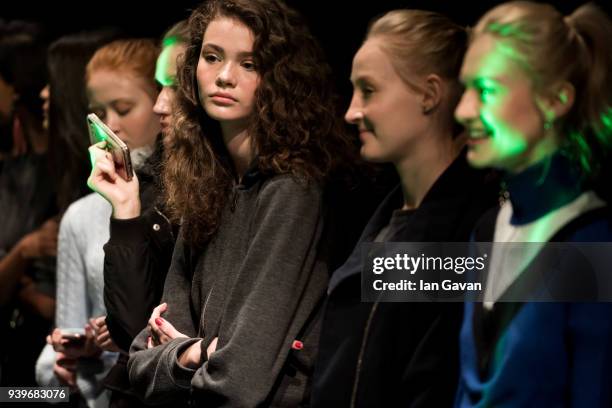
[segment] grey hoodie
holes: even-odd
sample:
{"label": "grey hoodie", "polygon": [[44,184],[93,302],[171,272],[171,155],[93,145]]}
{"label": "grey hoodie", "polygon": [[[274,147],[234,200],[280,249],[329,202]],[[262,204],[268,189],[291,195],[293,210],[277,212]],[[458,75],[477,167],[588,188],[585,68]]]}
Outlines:
{"label": "grey hoodie", "polygon": [[[191,339],[180,339],[146,350],[145,344],[150,330],[144,329],[133,342],[128,365],[131,382],[134,388],[146,402],[158,404],[190,399],[209,407],[296,406],[307,403],[310,376],[317,348],[320,323],[318,306],[326,290],[328,273],[323,240],[324,213],[321,187],[313,183],[304,186],[287,175],[266,178],[257,173],[244,176],[243,184],[235,188],[234,205],[224,212],[221,225],[214,237],[200,253],[193,253],[181,237],[177,241],[170,269],[165,283],[163,301],[168,303],[168,309],[163,317]],[[202,366],[195,371],[177,364],[177,355],[202,338]],[[216,351],[206,360],[206,348],[216,336],[218,340]],[[303,345],[303,349],[293,343],[298,339]]]}

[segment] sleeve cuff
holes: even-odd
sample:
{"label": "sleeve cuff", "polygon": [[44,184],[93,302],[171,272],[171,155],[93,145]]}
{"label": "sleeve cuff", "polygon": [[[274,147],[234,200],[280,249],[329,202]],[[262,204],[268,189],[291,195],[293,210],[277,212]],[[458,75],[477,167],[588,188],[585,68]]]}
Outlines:
{"label": "sleeve cuff", "polygon": [[200,338],[192,338],[187,340],[183,339],[172,340],[177,343],[170,351],[170,360],[172,363],[171,371],[173,380],[177,386],[187,389],[191,387],[191,381],[196,371],[197,370],[185,367],[178,362],[178,356],[193,344],[201,340]]}
{"label": "sleeve cuff", "polygon": [[110,222],[110,238],[108,243],[112,245],[132,245],[135,243],[141,244],[146,236],[146,226],[142,216],[141,216],[129,219],[116,219],[111,217]]}

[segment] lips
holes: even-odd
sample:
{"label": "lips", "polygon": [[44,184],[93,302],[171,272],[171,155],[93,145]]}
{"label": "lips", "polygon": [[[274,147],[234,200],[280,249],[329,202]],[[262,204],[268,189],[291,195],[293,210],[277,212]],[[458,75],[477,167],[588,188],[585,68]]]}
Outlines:
{"label": "lips", "polygon": [[471,139],[485,139],[493,136],[493,130],[486,126],[474,126],[472,127],[468,127],[466,128],[466,132],[470,140]]}
{"label": "lips", "polygon": [[492,135],[492,131],[485,126],[481,126],[483,127],[477,126],[479,127],[469,127],[465,130],[468,136],[467,143],[470,146],[481,144],[488,140]]}
{"label": "lips", "polygon": [[365,143],[369,137],[373,136],[373,132],[370,130],[364,129],[360,129],[359,132],[359,137],[362,142]]}
{"label": "lips", "polygon": [[359,134],[372,133],[373,133],[373,131],[372,129],[359,127],[358,130]]}
{"label": "lips", "polygon": [[214,102],[221,104],[232,104],[238,101],[237,100],[237,99],[232,96],[231,94],[222,92],[218,92],[211,94],[210,97]]}

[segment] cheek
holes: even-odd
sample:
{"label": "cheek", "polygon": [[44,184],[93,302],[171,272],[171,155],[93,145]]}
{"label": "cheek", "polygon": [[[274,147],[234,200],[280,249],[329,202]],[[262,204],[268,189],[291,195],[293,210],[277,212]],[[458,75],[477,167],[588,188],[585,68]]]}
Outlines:
{"label": "cheek", "polygon": [[216,70],[211,66],[204,63],[199,63],[196,69],[196,80],[198,84],[199,89],[204,89],[208,86],[214,85],[217,75]]}
{"label": "cheek", "polygon": [[387,143],[391,144],[399,148],[407,142],[416,138],[424,131],[423,126],[423,116],[421,112],[412,100],[404,100],[398,101],[391,101],[385,105],[381,105],[377,118],[377,127],[380,128],[380,133],[384,132]]}
{"label": "cheek", "polygon": [[531,97],[528,95],[516,95],[493,110],[494,116],[501,122],[502,126],[513,130],[516,136],[526,140],[530,140],[538,136],[541,130],[541,121],[539,113],[534,103],[531,103]]}
{"label": "cheek", "polygon": [[137,112],[134,112],[134,115],[126,119],[126,130],[129,130],[134,137],[143,138],[149,137],[153,133],[157,132],[159,125],[159,121],[157,115],[153,111],[151,105],[150,109],[142,109]]}

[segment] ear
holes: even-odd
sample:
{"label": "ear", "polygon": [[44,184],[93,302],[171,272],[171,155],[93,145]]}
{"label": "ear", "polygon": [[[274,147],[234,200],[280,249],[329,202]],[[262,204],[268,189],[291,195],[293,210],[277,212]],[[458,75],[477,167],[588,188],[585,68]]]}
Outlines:
{"label": "ear", "polygon": [[434,74],[429,74],[425,79],[425,85],[423,89],[422,100],[421,104],[423,108],[423,112],[426,114],[430,113],[438,107],[440,103],[442,98],[443,86],[442,79],[438,75]]}
{"label": "ear", "polygon": [[546,121],[553,121],[566,115],[573,106],[575,99],[575,88],[571,83],[564,81],[551,87],[547,93],[536,97],[536,102],[541,111]]}

